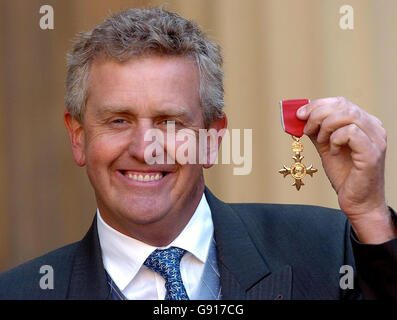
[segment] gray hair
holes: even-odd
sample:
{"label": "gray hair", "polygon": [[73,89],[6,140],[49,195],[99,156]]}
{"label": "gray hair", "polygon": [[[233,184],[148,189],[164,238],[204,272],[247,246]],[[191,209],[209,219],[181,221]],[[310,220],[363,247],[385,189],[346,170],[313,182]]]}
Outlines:
{"label": "gray hair", "polygon": [[91,63],[97,56],[105,56],[120,62],[128,61],[131,57],[152,54],[186,56],[193,58],[197,65],[200,77],[200,101],[203,112],[204,122],[206,126],[214,119],[222,117],[222,111],[224,104],[224,93],[223,84],[222,59],[220,47],[209,39],[208,35],[202,32],[197,24],[192,21],[187,20],[175,13],[158,8],[151,9],[130,9],[116,14],[106,19],[91,31],[79,33],[71,51],[67,56],[66,96],[65,100],[66,108],[74,118],[82,122],[87,98],[87,82]]}

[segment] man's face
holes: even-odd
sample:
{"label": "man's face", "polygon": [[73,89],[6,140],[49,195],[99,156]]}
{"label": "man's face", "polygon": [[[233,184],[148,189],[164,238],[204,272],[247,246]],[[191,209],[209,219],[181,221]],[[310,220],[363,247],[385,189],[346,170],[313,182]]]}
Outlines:
{"label": "man's face", "polygon": [[[128,235],[140,238],[139,231],[143,226],[152,224],[172,228],[179,224],[185,224],[191,216],[201,197],[204,186],[201,164],[181,165],[177,163],[148,165],[145,161],[145,148],[153,142],[143,140],[148,129],[158,129],[166,132],[167,124],[174,120],[176,130],[186,128],[196,131],[204,126],[203,118],[199,98],[199,75],[195,62],[185,57],[171,57],[151,56],[133,59],[123,64],[107,59],[98,59],[93,62],[90,72],[88,94],[83,124],[81,128],[75,123],[76,142],[73,148],[74,156],[79,165],[86,165],[89,178],[94,188],[98,206],[103,217],[111,226]],[[165,143],[165,152],[170,151]]]}

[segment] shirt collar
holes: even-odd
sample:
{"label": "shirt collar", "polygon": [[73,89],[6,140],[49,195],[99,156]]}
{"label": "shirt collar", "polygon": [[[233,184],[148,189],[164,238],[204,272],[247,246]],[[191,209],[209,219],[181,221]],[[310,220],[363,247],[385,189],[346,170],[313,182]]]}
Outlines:
{"label": "shirt collar", "polygon": [[[97,220],[98,234],[102,252],[102,256],[104,267],[121,291],[127,286],[136,275],[146,259],[157,247],[152,246],[131,237],[126,236],[109,226],[102,218],[97,208]],[[207,201],[204,192],[201,199],[192,217],[182,231],[168,246],[160,249],[167,248],[173,246],[179,247],[186,250],[203,263],[206,261],[213,233],[213,225],[210,208]]]}

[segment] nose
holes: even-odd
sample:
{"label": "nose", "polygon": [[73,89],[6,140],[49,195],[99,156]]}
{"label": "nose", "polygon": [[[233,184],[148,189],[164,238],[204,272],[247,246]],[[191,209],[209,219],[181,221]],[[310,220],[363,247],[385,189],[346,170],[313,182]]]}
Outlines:
{"label": "nose", "polygon": [[134,129],[131,137],[131,141],[129,145],[128,150],[129,155],[137,160],[142,163],[147,163],[145,157],[145,153],[147,155],[148,151],[153,150],[150,152],[152,157],[158,156],[159,152],[159,148],[154,149],[153,146],[155,139],[152,135],[158,131],[153,127],[153,126],[150,120],[146,119],[148,120],[139,121]]}

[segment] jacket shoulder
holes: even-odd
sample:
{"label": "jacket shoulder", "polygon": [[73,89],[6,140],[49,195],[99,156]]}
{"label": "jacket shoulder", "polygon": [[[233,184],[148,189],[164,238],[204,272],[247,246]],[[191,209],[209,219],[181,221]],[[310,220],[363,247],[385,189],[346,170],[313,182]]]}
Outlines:
{"label": "jacket shoulder", "polygon": [[233,209],[243,222],[252,239],[265,255],[273,261],[283,262],[291,265],[304,267],[308,265],[312,266],[319,271],[327,266],[344,264],[346,250],[349,243],[350,225],[345,215],[339,210],[317,206],[301,205],[267,204],[230,204]]}
{"label": "jacket shoulder", "polygon": [[347,217],[339,210],[325,207],[308,205],[284,204],[237,203],[235,204],[229,204],[241,219],[246,223],[247,227],[260,224],[265,225],[275,231],[282,230],[284,234],[289,231],[294,231],[295,235],[303,232],[305,237],[318,234],[328,234],[335,235],[335,232],[345,231],[347,221]]}
{"label": "jacket shoulder", "polygon": [[74,255],[79,242],[75,242],[24,263],[1,274],[0,275],[0,299],[11,299],[15,300],[26,299],[63,299],[66,295],[68,287],[69,279],[71,275]]}

